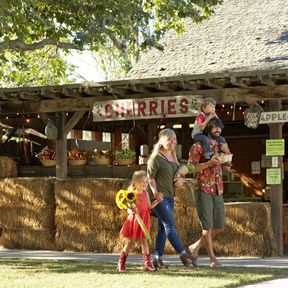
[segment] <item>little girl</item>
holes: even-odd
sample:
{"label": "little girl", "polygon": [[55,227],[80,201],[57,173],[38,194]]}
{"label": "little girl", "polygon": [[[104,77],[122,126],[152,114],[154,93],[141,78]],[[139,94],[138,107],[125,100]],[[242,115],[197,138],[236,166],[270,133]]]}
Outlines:
{"label": "little girl", "polygon": [[[130,250],[135,244],[135,240],[140,240],[141,244],[142,252],[144,260],[144,270],[151,272],[154,272],[156,269],[152,266],[149,248],[148,241],[140,226],[137,221],[135,214],[133,213],[133,209],[128,209],[129,214],[126,219],[120,231],[120,237],[127,239],[127,243],[121,252],[118,264],[118,268],[119,272],[126,272],[125,263]],[[136,208],[146,227],[149,232],[150,230],[150,210],[155,207],[159,203],[155,201],[151,204],[148,193],[146,190],[148,186],[148,180],[147,175],[145,171],[135,171],[132,177],[131,184],[128,189],[136,191]]]}

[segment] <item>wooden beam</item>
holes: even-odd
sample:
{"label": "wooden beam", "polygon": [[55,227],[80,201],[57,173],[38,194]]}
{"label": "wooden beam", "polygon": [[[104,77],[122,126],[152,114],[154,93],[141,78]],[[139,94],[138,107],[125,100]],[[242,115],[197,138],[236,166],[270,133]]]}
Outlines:
{"label": "wooden beam", "polygon": [[75,89],[69,88],[63,88],[62,93],[63,91],[63,95],[68,97],[75,98],[79,98],[83,97],[82,93],[80,92],[78,88],[73,88]]}
{"label": "wooden beam", "polygon": [[77,113],[76,111],[65,125],[63,129],[63,132],[66,136],[67,139],[67,135],[74,127],[84,115],[87,112],[85,111],[77,111]]}
{"label": "wooden beam", "polygon": [[136,124],[135,127],[137,131],[138,136],[140,137],[143,143],[143,144],[147,144],[148,142],[148,136],[144,129],[138,124]]}

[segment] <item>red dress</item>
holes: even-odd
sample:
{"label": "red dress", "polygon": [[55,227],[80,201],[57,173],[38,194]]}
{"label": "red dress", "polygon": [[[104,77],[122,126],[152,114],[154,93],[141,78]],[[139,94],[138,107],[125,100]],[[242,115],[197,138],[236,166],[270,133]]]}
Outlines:
{"label": "red dress", "polygon": [[[145,236],[136,218],[136,215],[132,214],[129,214],[126,219],[120,231],[120,237],[126,238],[139,239],[145,238]],[[140,194],[136,194],[136,205],[138,212],[144,223],[148,231],[150,231],[150,206],[148,192],[144,191]]]}

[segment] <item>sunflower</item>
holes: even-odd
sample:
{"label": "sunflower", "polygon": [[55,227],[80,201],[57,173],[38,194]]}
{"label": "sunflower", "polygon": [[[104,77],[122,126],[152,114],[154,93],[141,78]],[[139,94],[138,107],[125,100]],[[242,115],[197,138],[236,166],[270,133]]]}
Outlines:
{"label": "sunflower", "polygon": [[128,203],[135,203],[136,201],[136,192],[132,190],[126,190],[125,192],[125,196],[127,200]]}
{"label": "sunflower", "polygon": [[116,201],[117,206],[121,209],[127,209],[136,204],[136,192],[132,190],[120,190],[116,195],[115,201]]}

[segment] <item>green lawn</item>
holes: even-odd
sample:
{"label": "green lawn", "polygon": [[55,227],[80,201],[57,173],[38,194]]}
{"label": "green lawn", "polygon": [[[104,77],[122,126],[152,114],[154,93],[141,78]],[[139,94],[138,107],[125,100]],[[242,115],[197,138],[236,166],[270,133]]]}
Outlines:
{"label": "green lawn", "polygon": [[37,260],[13,259],[0,259],[0,287],[54,287],[113,287],[117,288],[144,287],[170,288],[175,287],[199,288],[203,287],[207,288],[212,287],[236,287],[240,285],[263,281],[281,277],[287,277],[288,273],[288,269],[282,269],[225,267],[220,269],[211,269],[208,267],[190,268],[186,268],[182,266],[170,266],[169,269],[150,273],[143,271],[141,265],[127,265],[127,272],[123,274],[118,273],[116,269],[116,263],[99,263],[91,261],[71,261]]}

